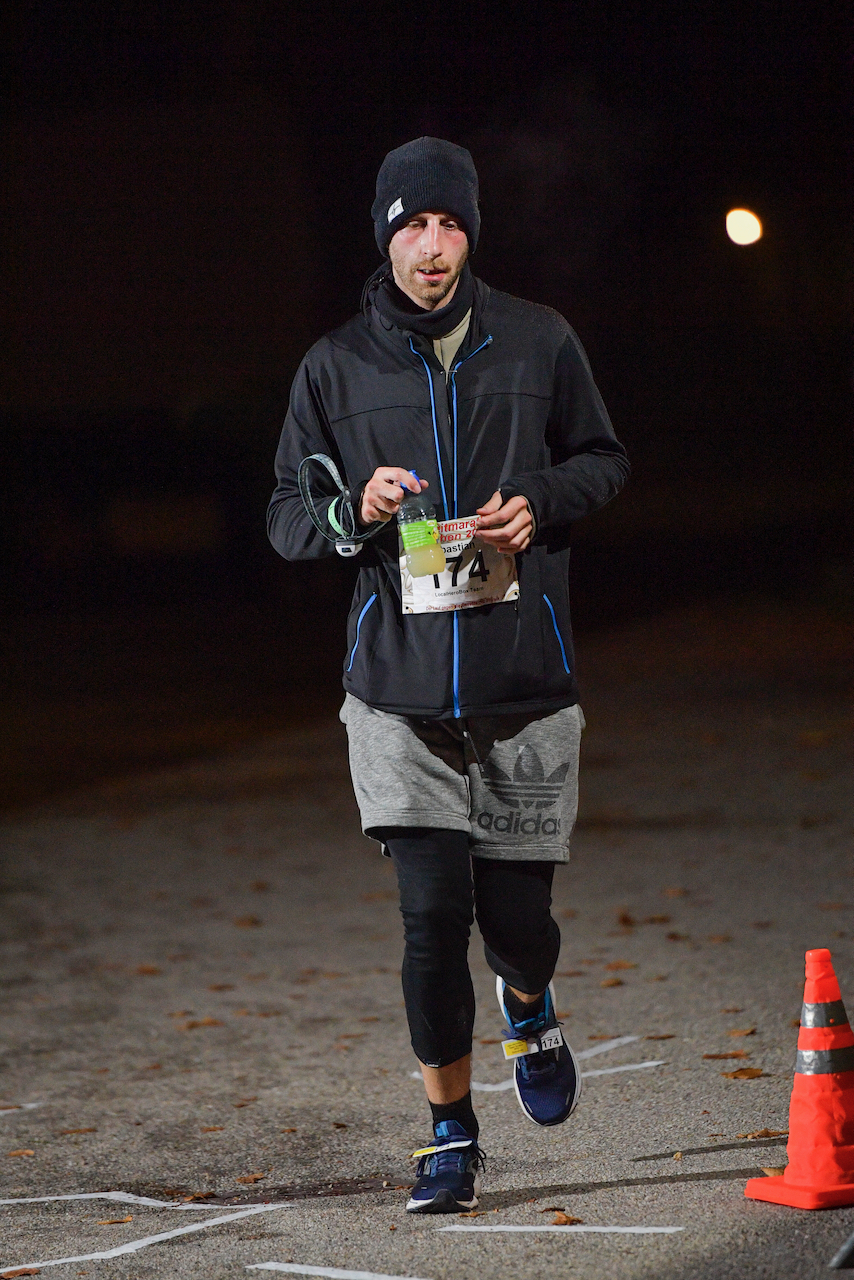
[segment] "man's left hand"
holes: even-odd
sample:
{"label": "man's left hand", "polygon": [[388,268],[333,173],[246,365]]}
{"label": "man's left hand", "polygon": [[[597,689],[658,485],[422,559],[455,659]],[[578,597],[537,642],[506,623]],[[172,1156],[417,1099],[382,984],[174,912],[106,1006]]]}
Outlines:
{"label": "man's left hand", "polygon": [[533,515],[526,499],[519,495],[512,497],[505,503],[497,490],[490,500],[476,512],[481,518],[477,536],[503,554],[515,554],[524,550],[530,544],[534,529]]}

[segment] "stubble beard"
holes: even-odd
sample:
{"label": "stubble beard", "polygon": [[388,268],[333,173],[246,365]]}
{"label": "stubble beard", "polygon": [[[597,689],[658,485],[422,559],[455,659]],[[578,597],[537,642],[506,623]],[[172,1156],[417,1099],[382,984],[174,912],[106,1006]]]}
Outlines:
{"label": "stubble beard", "polygon": [[[460,276],[467,260],[468,251],[454,269],[449,268],[441,259],[431,262],[423,261],[402,269],[402,265],[392,255],[391,260],[396,274],[405,284],[407,289],[429,310],[436,309],[447,298]],[[449,270],[444,280],[436,284],[427,283],[418,276],[419,269],[429,265],[435,269]]]}

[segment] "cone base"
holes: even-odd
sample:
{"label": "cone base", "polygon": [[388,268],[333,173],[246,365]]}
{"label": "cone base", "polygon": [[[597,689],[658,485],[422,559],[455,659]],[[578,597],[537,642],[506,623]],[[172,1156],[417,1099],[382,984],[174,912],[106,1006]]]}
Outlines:
{"label": "cone base", "polygon": [[745,1197],[781,1205],[809,1210],[837,1207],[854,1204],[854,1183],[845,1185],[824,1188],[792,1185],[782,1176],[751,1178],[745,1186]]}

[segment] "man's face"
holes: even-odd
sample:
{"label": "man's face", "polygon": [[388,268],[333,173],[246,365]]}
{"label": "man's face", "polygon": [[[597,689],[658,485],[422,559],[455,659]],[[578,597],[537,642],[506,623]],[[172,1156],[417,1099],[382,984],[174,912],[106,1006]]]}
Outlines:
{"label": "man's face", "polygon": [[414,215],[392,238],[389,245],[389,253],[395,281],[400,289],[418,305],[427,310],[437,309],[450,300],[468,255],[468,243],[466,233],[455,218],[443,212],[428,211]]}

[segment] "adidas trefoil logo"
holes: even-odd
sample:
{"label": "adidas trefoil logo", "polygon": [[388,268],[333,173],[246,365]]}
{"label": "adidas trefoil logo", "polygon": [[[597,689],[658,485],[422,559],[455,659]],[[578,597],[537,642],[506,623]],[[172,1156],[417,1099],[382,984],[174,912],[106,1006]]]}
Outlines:
{"label": "adidas trefoil logo", "polygon": [[526,745],[520,751],[514,766],[512,778],[488,759],[484,769],[483,782],[492,794],[511,808],[534,808],[541,810],[556,804],[570,768],[569,762],[560,765],[547,777],[541,760],[533,748]]}

